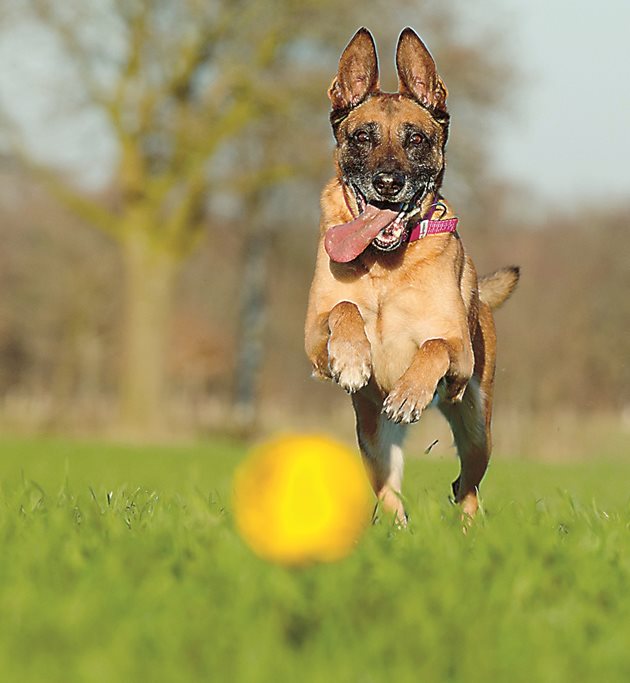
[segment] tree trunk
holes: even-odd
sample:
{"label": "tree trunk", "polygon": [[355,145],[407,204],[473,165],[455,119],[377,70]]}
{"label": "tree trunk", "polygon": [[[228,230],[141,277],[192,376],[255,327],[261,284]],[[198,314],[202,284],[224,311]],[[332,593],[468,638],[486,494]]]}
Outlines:
{"label": "tree trunk", "polygon": [[267,303],[268,265],[271,237],[270,231],[264,229],[249,236],[245,246],[244,261],[242,265],[241,300],[239,320],[239,336],[237,344],[233,412],[233,418],[238,428],[247,433],[251,432],[255,428],[258,415],[258,389],[260,372],[264,358],[264,337],[267,320]]}
{"label": "tree trunk", "polygon": [[164,413],[164,399],[166,376],[166,360],[174,284],[179,260],[175,255],[152,243],[150,236],[145,231],[133,230],[126,233],[122,244],[126,274],[125,293],[126,307],[124,361],[121,380],[121,424],[126,433],[138,436],[147,436],[162,431],[166,423]]}

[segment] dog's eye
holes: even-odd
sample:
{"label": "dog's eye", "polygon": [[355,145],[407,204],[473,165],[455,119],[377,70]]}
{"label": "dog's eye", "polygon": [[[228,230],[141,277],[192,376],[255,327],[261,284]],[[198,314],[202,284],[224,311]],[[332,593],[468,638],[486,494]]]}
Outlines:
{"label": "dog's eye", "polygon": [[422,145],[426,139],[422,133],[414,132],[409,137],[409,144],[416,146]]}
{"label": "dog's eye", "polygon": [[370,142],[370,136],[368,132],[364,130],[360,130],[354,133],[353,137],[356,142],[360,144],[366,144]]}

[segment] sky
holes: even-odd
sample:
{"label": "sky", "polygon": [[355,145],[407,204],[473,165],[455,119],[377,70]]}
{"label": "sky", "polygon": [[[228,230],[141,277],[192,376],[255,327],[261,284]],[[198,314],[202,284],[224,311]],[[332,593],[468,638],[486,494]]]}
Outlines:
{"label": "sky", "polygon": [[480,10],[483,5],[500,7],[503,18],[508,17],[506,46],[513,62],[523,75],[522,82],[512,94],[509,112],[498,129],[498,143],[493,150],[499,172],[552,201],[569,201],[576,198],[599,196],[609,199],[630,198],[630,37],[630,0],[624,0],[488,0],[469,4]]}
{"label": "sky", "polygon": [[[608,201],[630,197],[630,173],[627,168],[630,153],[630,0],[461,0],[460,31],[466,33],[484,29],[500,30],[503,41],[501,48],[521,76],[508,96],[508,111],[497,119],[496,141],[492,149],[498,174],[548,203],[566,203],[586,197],[606,197]],[[113,157],[102,135],[103,121],[86,120],[65,129],[53,117],[37,129],[37,103],[47,95],[31,91],[25,98],[15,59],[25,51],[17,48],[27,42],[39,47],[32,52],[30,71],[38,71],[37,55],[46,50],[46,37],[31,27],[0,41],[0,96],[4,102],[22,103],[18,116],[36,135],[38,147],[46,158],[54,158],[66,167],[85,165],[85,149],[89,150],[89,158],[98,161],[80,170],[85,184],[94,186],[103,181]]]}

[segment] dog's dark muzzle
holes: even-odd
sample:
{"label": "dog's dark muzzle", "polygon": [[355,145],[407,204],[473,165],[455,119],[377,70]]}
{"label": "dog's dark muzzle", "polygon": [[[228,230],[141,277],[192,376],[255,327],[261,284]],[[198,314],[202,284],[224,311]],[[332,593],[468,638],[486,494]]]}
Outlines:
{"label": "dog's dark muzzle", "polygon": [[425,180],[412,182],[406,175],[400,172],[380,172],[372,178],[372,184],[373,192],[366,198],[370,202],[389,202],[403,205],[407,204],[411,206],[424,197],[431,183]]}
{"label": "dog's dark muzzle", "polygon": [[374,189],[382,199],[389,200],[394,200],[400,194],[406,183],[406,176],[402,173],[394,171],[384,171],[376,174],[371,181]]}

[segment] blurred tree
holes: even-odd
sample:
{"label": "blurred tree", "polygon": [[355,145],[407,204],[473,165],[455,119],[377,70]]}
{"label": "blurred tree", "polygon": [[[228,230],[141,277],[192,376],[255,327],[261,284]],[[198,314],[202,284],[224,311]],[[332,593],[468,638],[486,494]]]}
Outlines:
{"label": "blurred tree", "polygon": [[[478,183],[483,160],[484,130],[481,119],[504,96],[507,73],[495,49],[486,52],[482,36],[467,46],[454,34],[454,3],[429,2],[420,9],[410,2],[339,3],[331,0],[91,0],[26,0],[15,4],[14,11],[45,28],[55,40],[81,91],[71,102],[54,92],[48,95],[72,117],[78,104],[102,114],[117,152],[106,197],[90,195],[49,166],[43,164],[28,144],[20,145],[20,154],[45,180],[57,197],[81,218],[110,236],[121,248],[125,270],[126,311],[124,368],[121,377],[121,416],[128,427],[144,431],[160,424],[165,382],[165,352],[174,282],[183,261],[202,239],[209,209],[215,217],[215,224],[238,227],[245,236],[244,269],[252,277],[243,277],[242,329],[250,330],[237,357],[252,359],[252,363],[239,364],[245,374],[237,381],[239,401],[252,404],[259,351],[264,315],[251,325],[252,314],[260,309],[267,278],[265,261],[275,226],[301,213],[296,197],[309,197],[321,179],[322,160],[330,148],[322,145],[326,122],[325,89],[334,72],[339,51],[359,24],[378,25],[377,39],[387,34],[386,48],[391,48],[400,28],[409,22],[405,12],[412,7],[414,23],[434,51],[472,137],[455,155],[467,160],[467,175]],[[279,197],[265,190],[297,173],[307,185]],[[383,70],[394,73],[389,60],[385,59]]]}
{"label": "blurred tree", "polygon": [[[266,4],[229,0],[219,2],[130,0],[76,1],[29,0],[19,8],[51,31],[76,75],[85,106],[99,110],[106,119],[117,149],[117,162],[112,174],[109,201],[89,196],[53,170],[42,166],[23,144],[19,152],[45,179],[55,195],[78,215],[113,238],[122,248],[126,277],[126,353],[121,385],[122,420],[133,429],[148,429],[158,424],[164,387],[165,348],[174,280],[181,262],[203,236],[208,198],[209,163],[227,152],[223,146],[259,118],[281,113],[287,104],[287,93],[274,86],[273,72],[291,42],[297,25],[305,22],[316,3],[287,0]],[[273,160],[266,160],[259,175],[239,179],[251,190],[277,180]]]}

